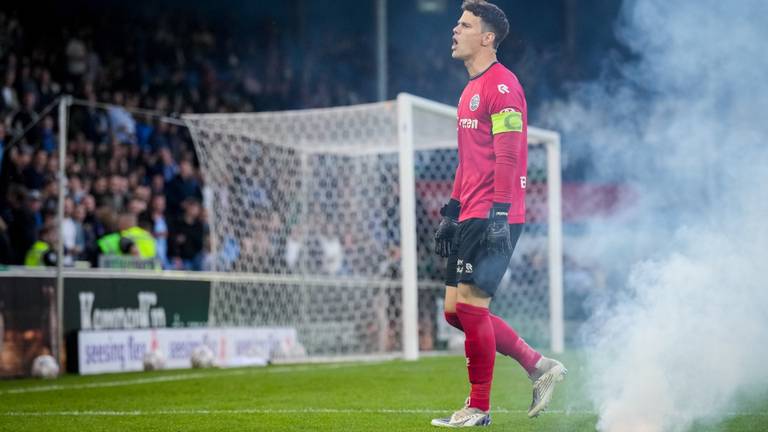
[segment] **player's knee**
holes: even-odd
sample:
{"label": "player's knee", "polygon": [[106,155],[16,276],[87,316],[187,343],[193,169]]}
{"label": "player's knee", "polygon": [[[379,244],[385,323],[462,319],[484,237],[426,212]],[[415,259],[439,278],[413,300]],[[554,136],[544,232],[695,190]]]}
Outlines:
{"label": "player's knee", "polygon": [[491,296],[479,288],[472,284],[460,283],[457,292],[457,301],[459,302],[476,306],[486,307],[490,304]]}
{"label": "player's knee", "polygon": [[444,317],[447,323],[457,329],[463,331],[463,328],[456,312],[451,312],[445,311],[444,313]]}

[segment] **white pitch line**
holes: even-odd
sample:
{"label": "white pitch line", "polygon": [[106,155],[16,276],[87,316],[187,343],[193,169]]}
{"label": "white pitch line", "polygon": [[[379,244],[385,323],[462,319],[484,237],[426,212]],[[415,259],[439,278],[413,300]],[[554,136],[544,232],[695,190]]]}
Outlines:
{"label": "white pitch line", "polygon": [[[0,412],[0,417],[51,417],[55,416],[66,417],[122,417],[155,416],[197,415],[205,416],[210,415],[237,415],[250,414],[254,415],[267,414],[425,414],[445,414],[450,413],[451,409],[389,409],[385,408],[373,409],[343,409],[321,408],[284,409],[254,408],[252,409],[241,409],[213,410],[203,409],[159,410],[144,411],[140,410],[119,411],[105,410],[61,411],[16,411]],[[575,415],[597,415],[596,411],[586,410],[547,410],[546,414]],[[768,412],[732,412],[725,415],[727,417],[754,416],[764,417],[768,416]],[[528,410],[495,408],[492,413],[511,414],[525,414]]]}
{"label": "white pitch line", "polygon": [[216,378],[228,376],[263,373],[287,373],[312,371],[322,369],[337,369],[376,364],[378,363],[361,363],[359,364],[341,364],[319,365],[288,367],[270,367],[261,369],[255,368],[230,371],[223,371],[216,373],[204,373],[196,372],[179,374],[167,376],[151,377],[121,380],[69,385],[61,384],[15,388],[4,390],[0,390],[0,395],[7,394],[18,394],[42,392],[85,389],[125,386],[149,384],[197,379]]}
{"label": "white pitch line", "polygon": [[[148,411],[136,410],[122,411],[100,410],[70,411],[20,411],[0,412],[0,416],[14,417],[29,416],[37,417],[58,416],[70,416],[74,417],[89,416],[121,417],[144,416],[204,415],[223,415],[264,414],[431,414],[450,413],[451,409],[389,409],[385,408],[375,409],[344,409],[322,408],[280,409],[247,409],[211,410],[204,409],[196,410],[156,410]],[[554,410],[547,413],[583,415],[594,415],[593,411],[562,411]],[[527,410],[494,409],[493,413],[507,413],[520,414],[527,413]]]}

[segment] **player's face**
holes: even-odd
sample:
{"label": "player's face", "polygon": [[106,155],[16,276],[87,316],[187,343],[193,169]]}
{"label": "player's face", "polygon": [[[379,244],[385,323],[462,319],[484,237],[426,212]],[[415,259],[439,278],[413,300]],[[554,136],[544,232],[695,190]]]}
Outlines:
{"label": "player's face", "polygon": [[481,18],[465,10],[453,30],[453,36],[451,49],[453,58],[461,60],[466,60],[471,58],[483,47],[483,36]]}

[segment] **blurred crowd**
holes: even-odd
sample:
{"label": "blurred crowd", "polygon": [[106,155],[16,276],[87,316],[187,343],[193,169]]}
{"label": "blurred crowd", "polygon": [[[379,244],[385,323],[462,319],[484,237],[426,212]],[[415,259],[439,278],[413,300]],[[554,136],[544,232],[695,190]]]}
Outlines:
{"label": "blurred crowd", "polygon": [[[203,181],[188,129],[163,120],[161,115],[201,112],[236,112],[331,106],[362,102],[362,97],[354,86],[333,85],[345,80],[329,78],[339,71],[319,66],[321,59],[345,58],[346,73],[369,66],[352,54],[359,51],[362,39],[341,43],[316,40],[316,47],[328,47],[299,53],[282,31],[265,19],[258,37],[233,38],[226,30],[214,29],[202,19],[175,15],[171,9],[148,18],[138,14],[107,20],[89,20],[89,24],[48,30],[43,38],[38,25],[12,12],[0,12],[0,221],[0,264],[50,265],[56,263],[55,245],[61,235],[65,249],[63,259],[66,265],[120,266],[119,256],[146,259],[153,268],[200,270],[210,266],[207,214],[202,204]],[[56,101],[60,94],[72,94],[76,102],[70,107],[65,165],[68,193],[64,201],[64,220],[60,233],[56,223],[58,200],[58,123]],[[338,41],[344,39],[329,33],[325,38]]]}

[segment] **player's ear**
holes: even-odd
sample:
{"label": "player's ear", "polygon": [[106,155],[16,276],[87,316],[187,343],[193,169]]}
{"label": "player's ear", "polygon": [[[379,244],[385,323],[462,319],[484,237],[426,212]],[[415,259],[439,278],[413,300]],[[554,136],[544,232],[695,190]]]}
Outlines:
{"label": "player's ear", "polygon": [[482,45],[494,48],[495,40],[495,33],[491,32],[486,32],[483,34],[482,41]]}

